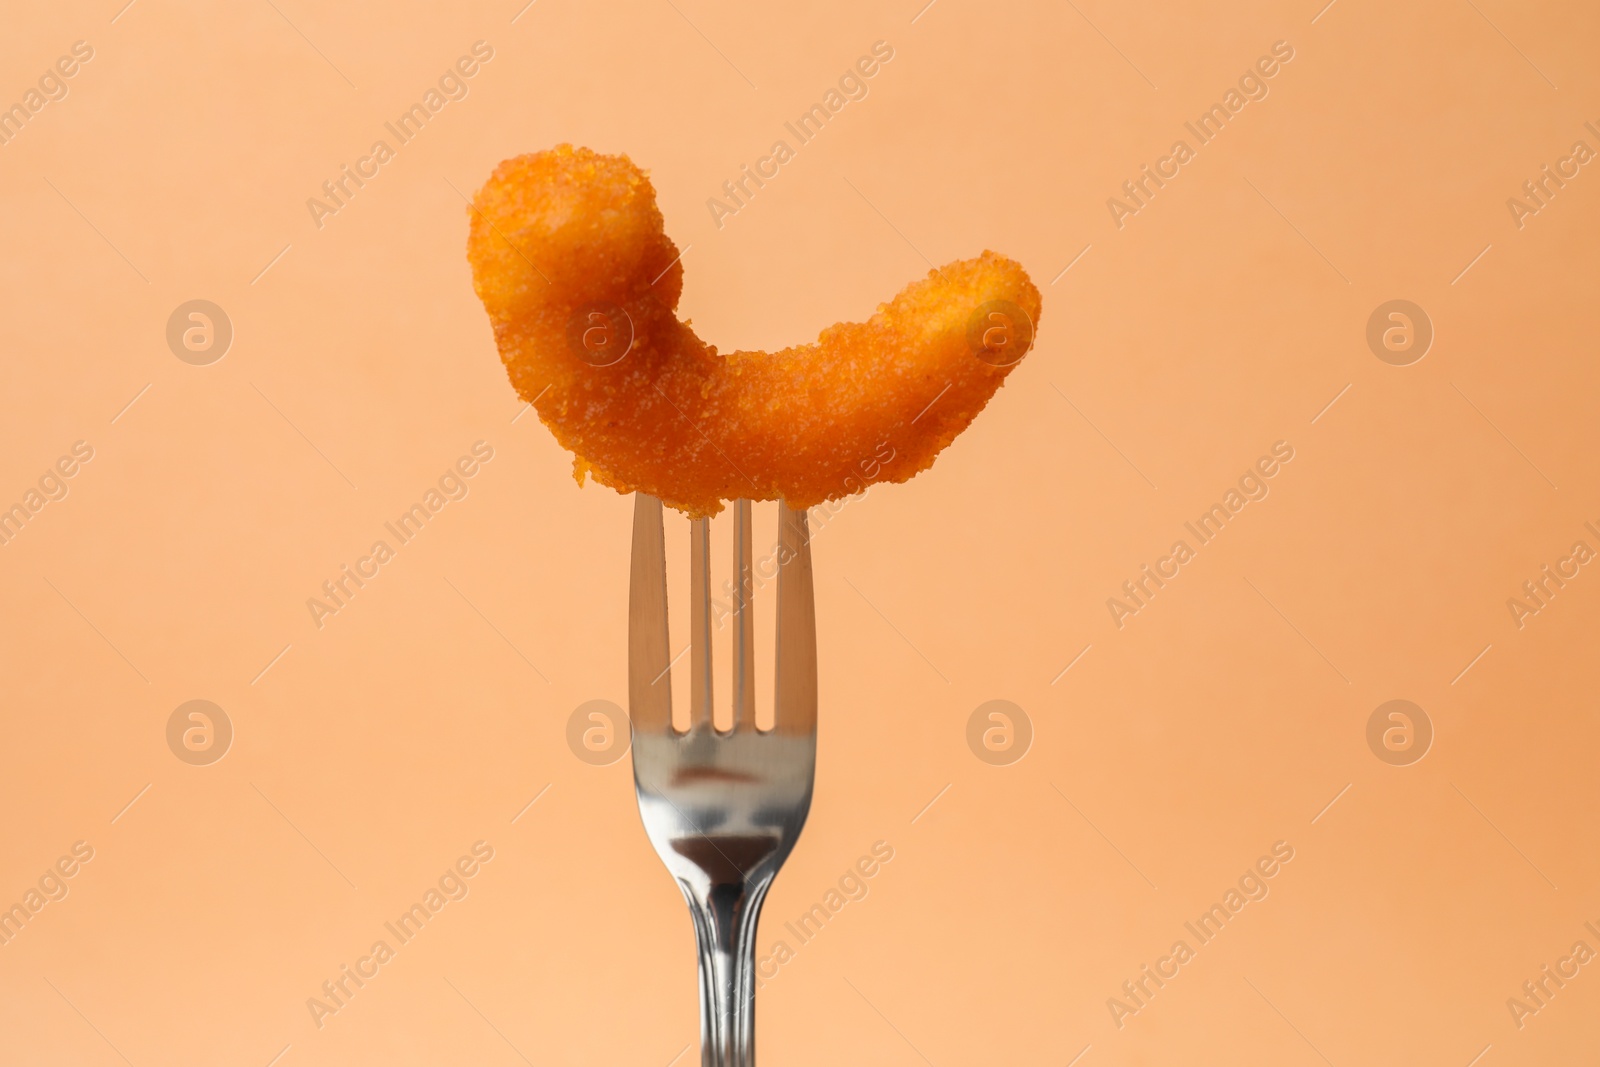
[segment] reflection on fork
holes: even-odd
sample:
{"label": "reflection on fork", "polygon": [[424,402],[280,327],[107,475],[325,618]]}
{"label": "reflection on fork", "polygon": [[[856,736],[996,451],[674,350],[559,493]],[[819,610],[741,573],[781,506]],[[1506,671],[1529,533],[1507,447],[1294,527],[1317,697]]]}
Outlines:
{"label": "reflection on fork", "polygon": [[671,670],[662,503],[636,493],[631,566],[629,622],[629,694],[636,793],[646,833],[689,904],[699,952],[702,1067],[752,1067],[754,1060],[754,956],[758,917],[765,895],[803,828],[811,800],[816,754],[817,681],[814,601],[806,513],[781,505],[773,730],[759,730],[755,723],[751,503],[740,499],[734,506],[734,576],[733,725],[726,733],[713,727],[709,519],[690,520],[690,726],[682,733],[672,727]]}

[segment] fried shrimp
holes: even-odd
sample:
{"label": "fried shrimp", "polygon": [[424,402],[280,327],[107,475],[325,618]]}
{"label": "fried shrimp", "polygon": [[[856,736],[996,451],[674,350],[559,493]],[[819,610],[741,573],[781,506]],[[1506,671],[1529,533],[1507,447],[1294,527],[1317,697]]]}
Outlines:
{"label": "fried shrimp", "polygon": [[991,252],[946,265],[908,286],[864,323],[841,323],[824,329],[816,342],[775,351],[716,352],[674,315],[683,288],[680,252],[666,234],[650,180],[627,158],[566,146],[503,161],[473,199],[468,250],[476,292],[484,304],[512,384],[575,459],[575,472],[623,492],[644,491],[693,516],[715,514],[727,499],[782,500],[799,509],[857,492],[869,481],[904,481],[923,470],[978,414],[1031,344],[1042,298],[1019,263]]}

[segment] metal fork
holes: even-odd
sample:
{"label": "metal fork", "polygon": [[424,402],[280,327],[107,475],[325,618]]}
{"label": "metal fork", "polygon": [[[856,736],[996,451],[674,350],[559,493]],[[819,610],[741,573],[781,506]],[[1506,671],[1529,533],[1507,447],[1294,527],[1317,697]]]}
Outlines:
{"label": "metal fork", "polygon": [[781,504],[773,730],[756,729],[753,678],[753,586],[751,506],[747,499],[735,503],[733,728],[724,733],[713,726],[709,519],[691,520],[690,657],[691,725],[685,733],[672,727],[671,670],[662,503],[653,497],[636,493],[632,549],[629,616],[629,691],[634,775],[640,812],[647,834],[689,904],[699,951],[702,1067],[754,1067],[755,940],[760,909],[773,880],[800,835],[811,803],[816,751],[817,681],[814,602],[806,514]]}

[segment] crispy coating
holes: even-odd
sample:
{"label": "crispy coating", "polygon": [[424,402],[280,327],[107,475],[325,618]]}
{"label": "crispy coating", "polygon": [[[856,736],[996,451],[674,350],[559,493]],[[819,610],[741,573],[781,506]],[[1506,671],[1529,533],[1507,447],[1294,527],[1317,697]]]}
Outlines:
{"label": "crispy coating", "polygon": [[[1018,263],[991,252],[947,265],[911,284],[864,323],[840,323],[824,330],[816,342],[772,352],[717,353],[674,315],[683,285],[678,249],[666,235],[650,181],[628,158],[564,146],[503,161],[473,200],[468,248],[477,293],[484,304],[512,384],[575,459],[575,471],[623,492],[644,491],[693,516],[714,514],[731,498],[778,499],[798,509],[858,492],[872,481],[904,481],[924,469],[977,416],[1030,343],[1041,309],[1041,295]],[[1006,327],[995,331],[973,326],[979,320]],[[1011,329],[1018,308],[1029,321]],[[1010,312],[996,319],[992,301]]]}

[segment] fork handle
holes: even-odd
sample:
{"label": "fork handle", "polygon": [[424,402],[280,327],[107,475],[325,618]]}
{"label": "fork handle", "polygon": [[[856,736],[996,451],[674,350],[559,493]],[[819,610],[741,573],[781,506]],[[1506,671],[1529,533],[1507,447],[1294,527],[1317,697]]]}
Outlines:
{"label": "fork handle", "polygon": [[712,884],[708,890],[682,885],[694,923],[699,959],[702,1067],[753,1067],[755,1059],[754,1032],[756,935],[760,911],[772,879]]}

